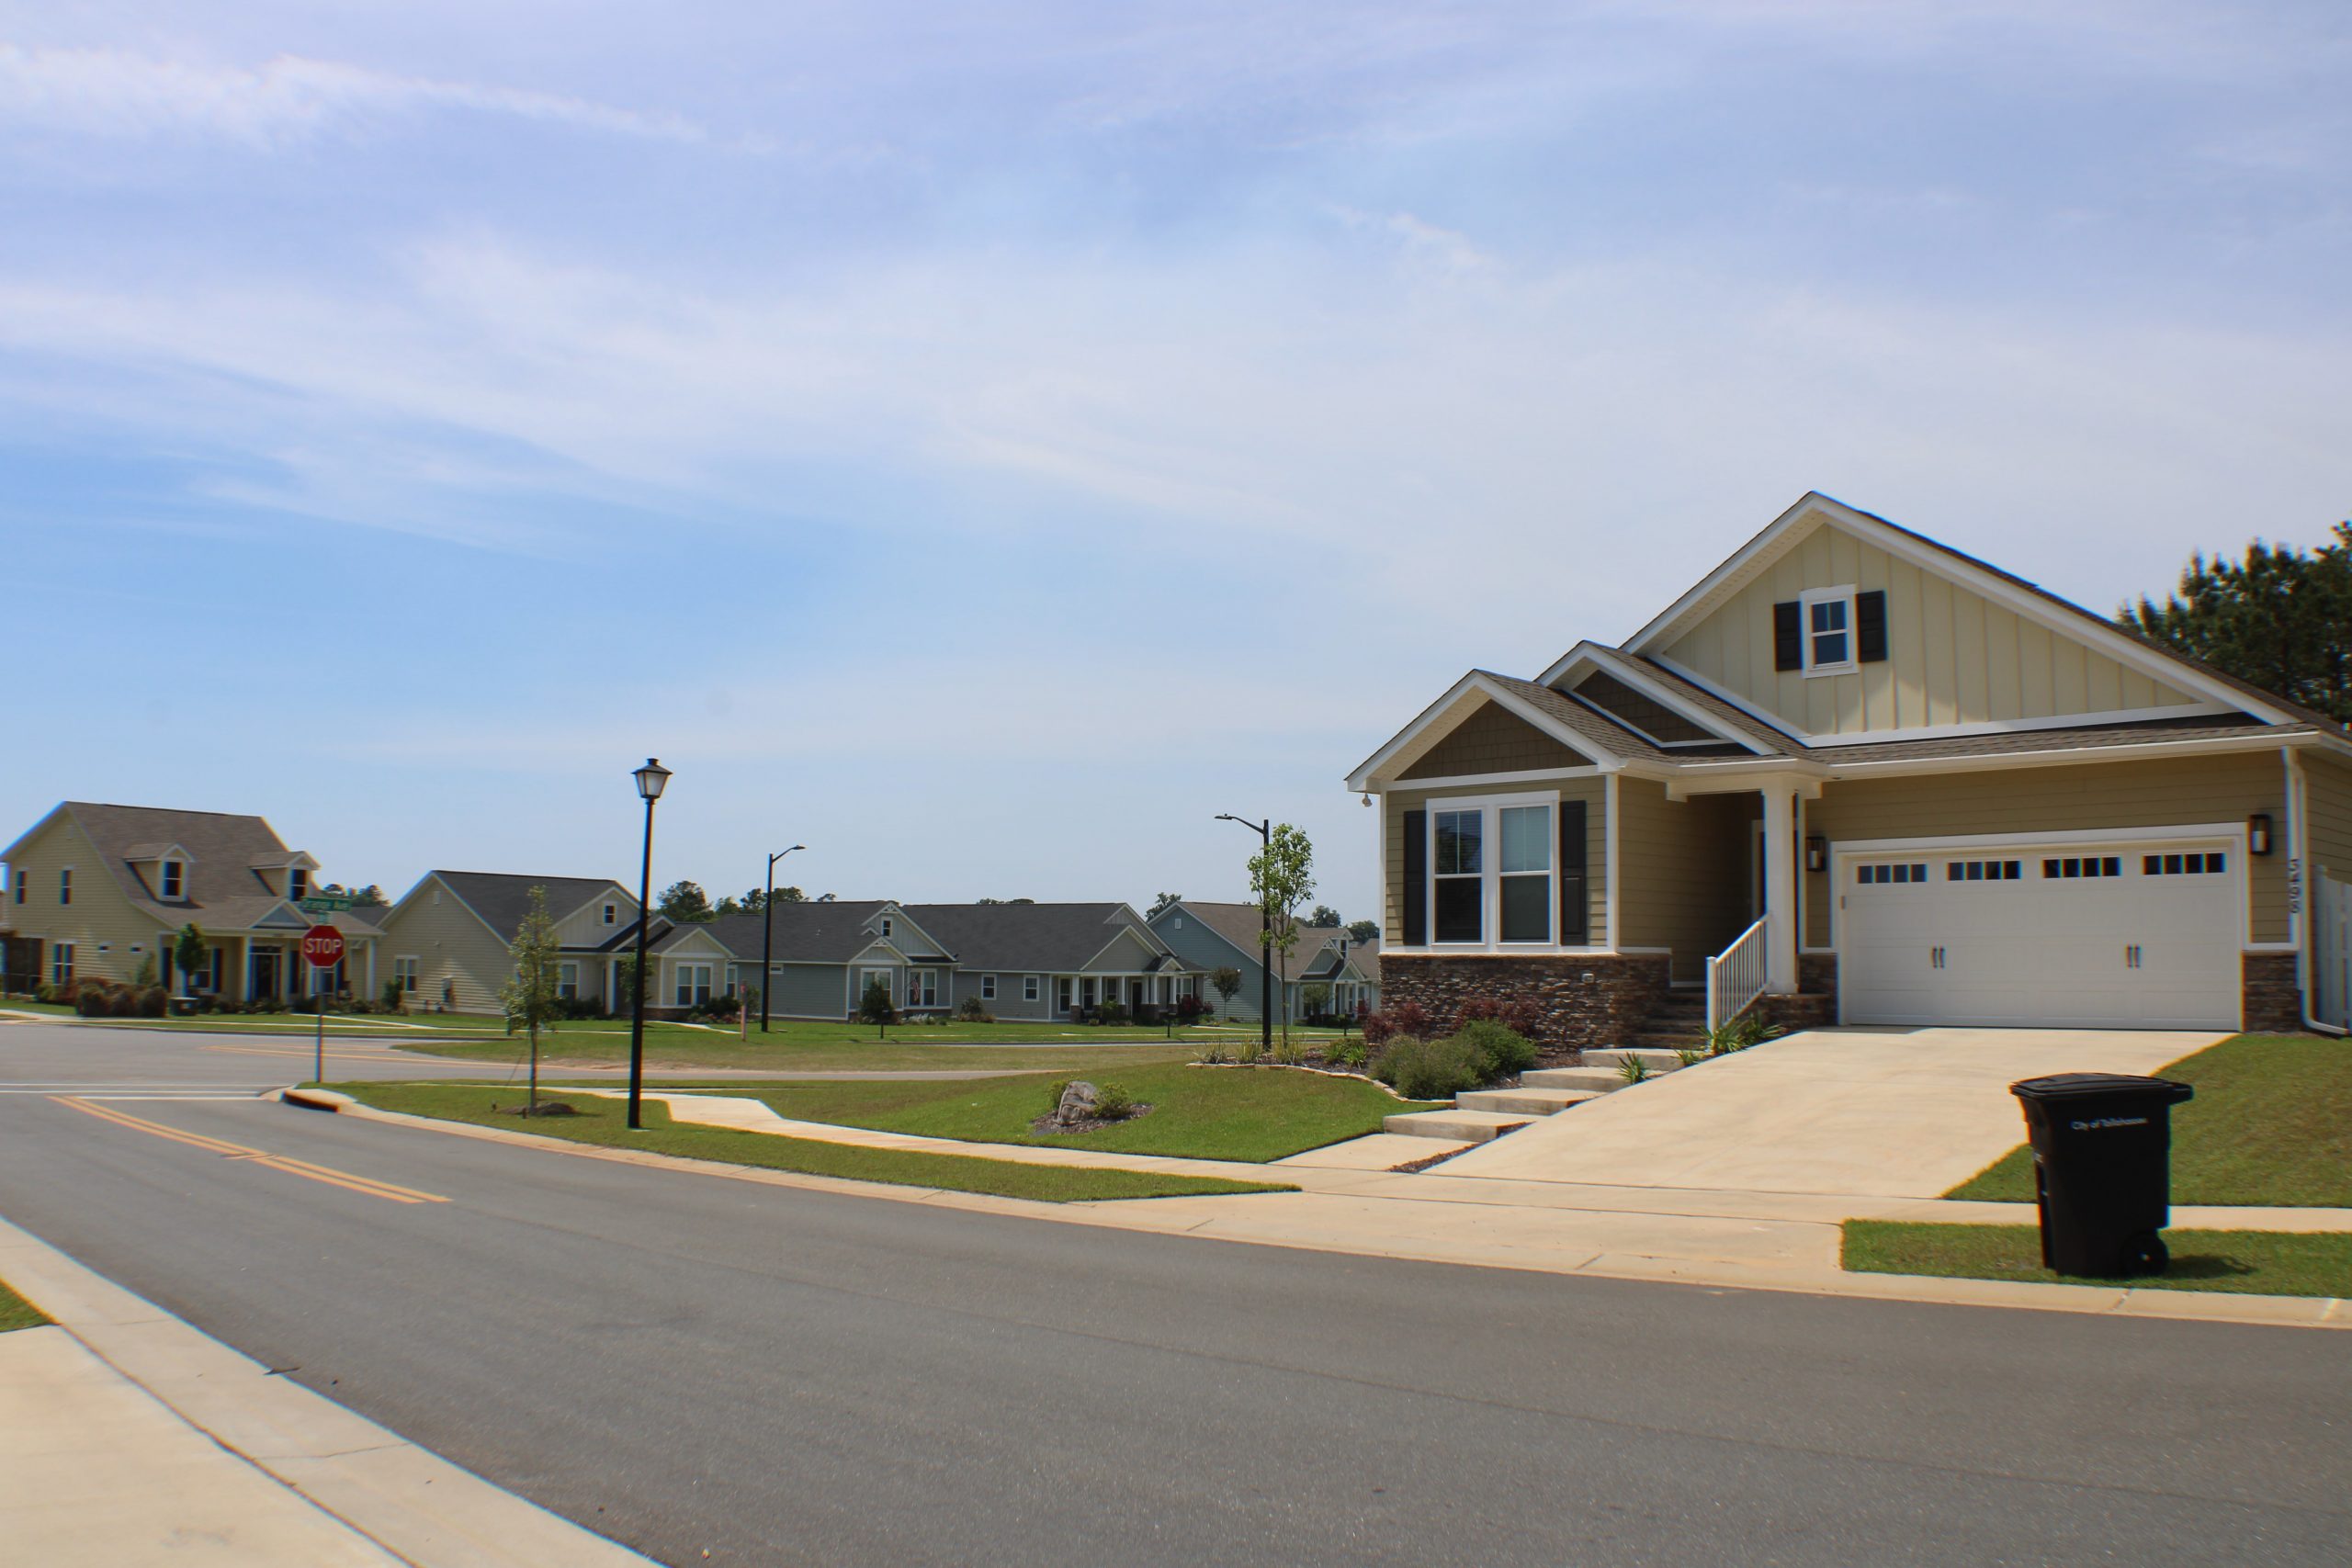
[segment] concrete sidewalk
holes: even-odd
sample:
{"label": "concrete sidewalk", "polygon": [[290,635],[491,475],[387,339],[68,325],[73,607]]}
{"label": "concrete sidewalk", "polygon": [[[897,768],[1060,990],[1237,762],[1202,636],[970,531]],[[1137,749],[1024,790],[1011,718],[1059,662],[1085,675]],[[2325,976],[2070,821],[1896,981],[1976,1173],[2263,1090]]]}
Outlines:
{"label": "concrete sidewalk", "polygon": [[298,1568],[646,1568],[649,1560],[509,1493],[281,1376],[84,1267],[16,1225],[0,1219],[0,1277],[57,1323],[0,1336],[0,1562],[118,1566],[217,1562]]}

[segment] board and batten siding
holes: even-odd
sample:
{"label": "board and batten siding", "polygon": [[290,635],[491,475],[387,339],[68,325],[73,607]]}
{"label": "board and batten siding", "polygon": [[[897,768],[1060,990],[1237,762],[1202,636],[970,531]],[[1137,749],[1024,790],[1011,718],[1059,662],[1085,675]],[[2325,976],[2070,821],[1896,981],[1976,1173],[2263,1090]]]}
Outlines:
{"label": "board and batten siding", "polygon": [[509,948],[449,890],[436,882],[417,891],[413,898],[384,920],[377,970],[379,982],[392,978],[394,960],[408,955],[418,959],[419,981],[410,1005],[422,1010],[444,1006],[463,1013],[499,1012],[498,989],[514,968]]}
{"label": "board and batten siding", "polygon": [[[2254,812],[2269,813],[2284,833],[2284,763],[2278,750],[2211,756],[1828,783],[1821,798],[1804,805],[1804,831],[1831,840],[1831,870],[1804,874],[1807,946],[1830,945],[1835,849],[1854,841],[1952,836],[2059,832],[2217,824],[2242,826]],[[2270,856],[2245,856],[2252,942],[2282,942],[2290,938],[2284,842]]]}
{"label": "board and batten siding", "polygon": [[[1761,575],[1665,649],[1666,659],[1811,735],[1836,735],[2192,706],[2199,701],[1931,571],[1893,556],[1824,519]],[[1849,673],[1815,677],[1774,669],[1773,607],[1810,590],[1842,586],[1885,591],[1888,659]]]}
{"label": "board and batten siding", "polygon": [[2309,853],[2314,874],[2324,874],[2339,882],[2352,883],[2352,769],[2308,750],[2303,757]]}
{"label": "board and batten siding", "polygon": [[1629,949],[1669,949],[1676,979],[1703,979],[1706,957],[1721,953],[1749,924],[1749,887],[1758,805],[1755,794],[1702,795],[1682,803],[1668,800],[1662,783],[1626,776],[1619,784],[1621,946]]}
{"label": "board and batten siding", "polygon": [[1604,781],[1596,775],[1499,786],[1464,786],[1430,790],[1393,788],[1383,795],[1381,803],[1385,823],[1382,947],[1403,946],[1404,816],[1408,811],[1426,809],[1448,800],[1556,788],[1562,800],[1586,802],[1587,876],[1589,946],[1602,946],[1607,937],[1607,832]]}
{"label": "board and batten siding", "polygon": [[1405,781],[1589,766],[1591,760],[1544,733],[1518,716],[1489,701],[1476,708],[1439,741],[1396,776]]}

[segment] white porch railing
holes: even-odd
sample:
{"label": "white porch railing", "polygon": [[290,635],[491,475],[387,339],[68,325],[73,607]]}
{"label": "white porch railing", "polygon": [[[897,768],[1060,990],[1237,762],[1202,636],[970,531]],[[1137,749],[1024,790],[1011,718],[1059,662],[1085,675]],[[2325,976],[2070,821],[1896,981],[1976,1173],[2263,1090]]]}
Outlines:
{"label": "white porch railing", "polygon": [[1724,953],[1706,961],[1706,1027],[1711,1033],[1733,1021],[1763,993],[1767,986],[1767,944],[1770,916],[1758,919]]}

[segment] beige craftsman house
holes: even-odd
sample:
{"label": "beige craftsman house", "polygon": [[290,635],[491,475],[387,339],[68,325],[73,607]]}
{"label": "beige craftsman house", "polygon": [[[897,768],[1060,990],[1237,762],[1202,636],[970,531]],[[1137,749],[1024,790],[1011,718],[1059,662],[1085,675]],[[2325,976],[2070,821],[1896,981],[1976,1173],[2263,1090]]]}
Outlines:
{"label": "beige craftsman house", "polygon": [[1386,1001],[1419,1000],[1442,1018],[1467,995],[1538,996],[1559,1043],[1629,1039],[1676,987],[1703,987],[1718,1021],[1758,1002],[1788,1021],[1905,1025],[2148,1025],[2277,1031],[2347,1022],[2346,907],[2352,873],[2352,744],[2343,727],[2180,658],[1987,563],[1819,494],[1808,494],[1619,648],[1582,642],[1532,681],[1474,670],[1368,760],[1347,781],[1379,800],[1385,905],[1380,967]]}
{"label": "beige craftsman house", "polygon": [[560,993],[615,1009],[623,996],[622,960],[634,952],[638,900],[621,883],[606,879],[436,870],[429,872],[382,917],[380,943],[386,976],[399,982],[410,1009],[485,1014],[500,1011],[499,990],[515,970],[510,947],[529,908],[532,889],[543,889],[559,941],[558,977]]}
{"label": "beige craftsman house", "polygon": [[[288,849],[262,817],[69,801],[61,803],[1,854],[8,874],[0,914],[0,953],[10,990],[92,977],[130,982],[148,971],[175,993],[191,988],[237,1002],[374,988],[378,932],[368,910],[333,916],[347,944],[341,964],[318,970],[300,956],[300,942],[313,920],[298,907],[317,883],[318,860]],[[196,924],[208,944],[208,963],[193,977],[176,974],[174,949],[180,931]]]}

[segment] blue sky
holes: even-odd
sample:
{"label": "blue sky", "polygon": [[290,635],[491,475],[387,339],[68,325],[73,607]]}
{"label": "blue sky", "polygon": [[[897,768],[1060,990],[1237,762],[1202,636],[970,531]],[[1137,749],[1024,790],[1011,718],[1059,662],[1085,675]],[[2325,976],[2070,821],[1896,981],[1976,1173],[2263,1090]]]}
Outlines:
{"label": "blue sky", "polygon": [[427,866],[629,875],[637,840],[628,769],[650,752],[674,767],[655,873],[739,891],[785,843],[811,890],[911,898],[1237,897],[1247,840],[1216,812],[1270,813],[1309,829],[1332,903],[1372,912],[1372,829],[1340,777],[1472,664],[1532,673],[1582,636],[1618,639],[1809,487],[1920,527],[2098,607],[2168,583],[2191,549],[2322,537],[2352,492],[2352,14],[2339,5],[1736,3],[1499,6],[1267,5],[149,5],[0,6],[0,601],[13,670],[0,818],[26,825],[62,796],[263,812],[334,875],[402,888]]}

